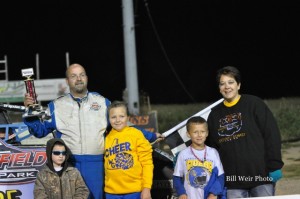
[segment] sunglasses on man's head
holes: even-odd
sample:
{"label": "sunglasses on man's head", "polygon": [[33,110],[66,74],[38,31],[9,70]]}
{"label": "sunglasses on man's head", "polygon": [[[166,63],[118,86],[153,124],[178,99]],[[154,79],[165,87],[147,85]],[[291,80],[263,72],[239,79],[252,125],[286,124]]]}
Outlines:
{"label": "sunglasses on man's head", "polygon": [[57,156],[61,155],[65,156],[66,155],[66,151],[52,151],[52,154]]}

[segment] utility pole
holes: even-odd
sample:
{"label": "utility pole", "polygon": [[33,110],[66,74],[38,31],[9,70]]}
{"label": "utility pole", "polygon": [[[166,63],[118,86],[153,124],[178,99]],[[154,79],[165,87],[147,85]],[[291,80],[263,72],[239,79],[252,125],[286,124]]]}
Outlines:
{"label": "utility pole", "polygon": [[139,98],[138,85],[137,70],[136,55],[135,34],[135,30],[133,10],[133,0],[122,0],[123,19],[124,39],[125,65],[126,81],[126,85],[128,92],[128,106],[130,114],[139,114]]}

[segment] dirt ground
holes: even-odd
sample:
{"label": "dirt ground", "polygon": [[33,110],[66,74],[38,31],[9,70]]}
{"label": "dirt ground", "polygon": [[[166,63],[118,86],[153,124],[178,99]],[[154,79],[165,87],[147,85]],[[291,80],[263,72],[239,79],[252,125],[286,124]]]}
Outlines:
{"label": "dirt ground", "polygon": [[300,168],[300,141],[292,143],[288,143],[288,147],[283,146],[282,153],[283,160],[284,162],[284,166],[282,170],[283,172],[283,178],[278,181],[276,185],[276,195],[283,195],[300,194],[300,172],[299,174]]}

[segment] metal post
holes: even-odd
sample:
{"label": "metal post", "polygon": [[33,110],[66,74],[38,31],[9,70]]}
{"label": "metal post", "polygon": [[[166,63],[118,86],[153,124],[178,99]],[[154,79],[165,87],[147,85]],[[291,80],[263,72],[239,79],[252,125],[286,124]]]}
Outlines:
{"label": "metal post", "polygon": [[69,52],[66,52],[66,68],[68,68],[70,64],[69,56]]}
{"label": "metal post", "polygon": [[40,68],[39,63],[39,55],[40,54],[36,53],[36,79],[39,80],[40,79],[40,75],[39,66]]}
{"label": "metal post", "polygon": [[132,114],[139,114],[139,103],[138,84],[136,60],[135,33],[134,21],[133,8],[133,1],[131,0],[122,0],[123,18],[124,37],[125,59],[126,84],[126,86],[128,90],[128,104],[129,112]]}

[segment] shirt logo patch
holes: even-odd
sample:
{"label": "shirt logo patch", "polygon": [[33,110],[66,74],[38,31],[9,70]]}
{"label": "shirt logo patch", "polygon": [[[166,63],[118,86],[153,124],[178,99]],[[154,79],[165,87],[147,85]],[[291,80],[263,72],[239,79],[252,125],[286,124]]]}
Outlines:
{"label": "shirt logo patch", "polygon": [[219,120],[219,127],[218,132],[219,136],[231,136],[239,132],[242,127],[242,117],[241,113],[234,113],[227,115],[223,118]]}
{"label": "shirt logo patch", "polygon": [[100,110],[101,106],[96,102],[93,102],[91,105],[90,110],[92,110],[96,111]]}

